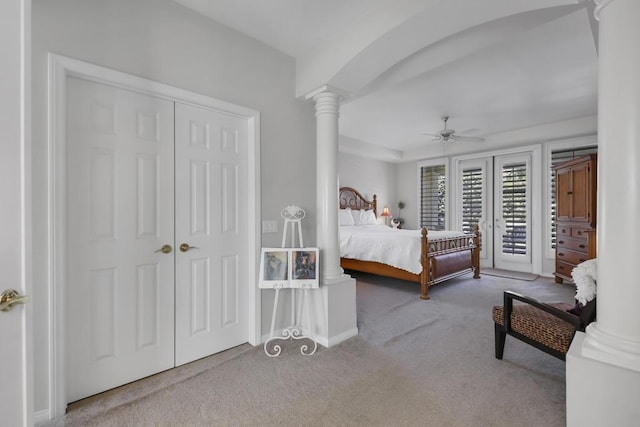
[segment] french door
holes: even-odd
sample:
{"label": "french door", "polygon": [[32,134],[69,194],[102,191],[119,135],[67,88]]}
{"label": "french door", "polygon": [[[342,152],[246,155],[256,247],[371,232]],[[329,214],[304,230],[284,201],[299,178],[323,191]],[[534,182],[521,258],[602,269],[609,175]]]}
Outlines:
{"label": "french door", "polygon": [[67,80],[66,212],[67,216],[67,401],[71,402],[248,341],[248,313],[242,302],[247,300],[249,272],[240,268],[241,257],[248,252],[246,228],[241,225],[241,213],[247,210],[247,124],[242,118],[72,77]]}
{"label": "french door", "polygon": [[492,204],[493,198],[493,178],[492,173],[493,157],[480,158],[460,161],[458,167],[459,172],[458,177],[457,201],[456,211],[458,215],[458,229],[468,233],[473,232],[475,224],[479,226],[481,247],[480,256],[481,267],[493,267],[493,223],[492,216],[493,208]]}
{"label": "french door", "polygon": [[519,153],[499,156],[460,160],[457,167],[457,194],[455,207],[458,229],[472,233],[474,225],[478,224],[481,235],[481,246],[480,257],[481,267],[532,272],[531,235],[531,153]]}
{"label": "french door", "polygon": [[494,211],[494,264],[495,268],[526,272],[532,272],[531,229],[531,154],[527,153],[509,155],[495,157],[494,180],[495,184]]}

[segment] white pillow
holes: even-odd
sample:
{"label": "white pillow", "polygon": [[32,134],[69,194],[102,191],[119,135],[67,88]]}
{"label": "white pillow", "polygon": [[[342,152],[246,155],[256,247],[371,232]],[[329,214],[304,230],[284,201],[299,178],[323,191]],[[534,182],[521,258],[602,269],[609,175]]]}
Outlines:
{"label": "white pillow", "polygon": [[356,225],[369,225],[377,223],[375,215],[372,210],[360,210],[358,211],[351,211],[354,217],[354,221]]}
{"label": "white pillow", "polygon": [[351,210],[352,217],[354,222],[354,225],[361,225],[361,210]]}
{"label": "white pillow", "polygon": [[347,209],[339,209],[339,224],[340,226],[351,225],[355,225],[353,215],[352,217],[352,212],[350,208],[345,208]]}

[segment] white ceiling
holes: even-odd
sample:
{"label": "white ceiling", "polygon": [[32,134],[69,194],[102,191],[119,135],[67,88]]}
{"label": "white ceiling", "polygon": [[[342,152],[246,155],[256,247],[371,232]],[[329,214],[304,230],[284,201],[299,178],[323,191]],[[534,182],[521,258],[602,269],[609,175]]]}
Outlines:
{"label": "white ceiling", "polygon": [[[408,152],[433,143],[424,133],[433,133],[442,128],[441,116],[450,115],[449,127],[467,135],[484,137],[491,141],[491,136],[509,131],[595,115],[597,111],[597,53],[592,32],[593,24],[589,3],[576,0],[573,4],[527,13],[522,13],[470,27],[428,45],[396,63],[342,105],[340,123],[341,138],[360,144],[371,144],[396,152]],[[394,0],[173,0],[298,59],[331,43],[335,46],[350,27],[372,18],[374,10],[400,3]],[[439,4],[439,0],[422,0],[421,9]],[[469,4],[497,3],[501,0],[468,0]]]}

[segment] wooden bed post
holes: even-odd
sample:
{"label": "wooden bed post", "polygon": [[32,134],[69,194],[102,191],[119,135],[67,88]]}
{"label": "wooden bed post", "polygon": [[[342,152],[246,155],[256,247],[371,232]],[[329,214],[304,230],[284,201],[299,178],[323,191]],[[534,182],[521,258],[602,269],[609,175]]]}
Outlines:
{"label": "wooden bed post", "polygon": [[480,277],[480,233],[478,224],[474,224],[474,235],[473,240],[475,247],[472,251],[472,264],[474,273],[473,278],[478,280]]}
{"label": "wooden bed post", "polygon": [[428,290],[430,282],[430,278],[431,270],[429,263],[430,262],[428,254],[428,231],[426,227],[422,227],[421,232],[421,259],[422,271],[420,276],[421,294],[420,298],[424,300],[430,299]]}

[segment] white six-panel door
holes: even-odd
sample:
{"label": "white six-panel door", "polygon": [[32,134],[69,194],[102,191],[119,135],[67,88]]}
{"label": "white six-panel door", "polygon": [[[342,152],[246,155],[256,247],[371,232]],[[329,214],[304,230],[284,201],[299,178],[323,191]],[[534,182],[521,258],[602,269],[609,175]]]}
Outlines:
{"label": "white six-panel door", "polygon": [[[0,209],[0,272],[0,293],[10,289],[33,298],[31,280],[33,264],[31,260],[32,249],[31,199],[30,181],[31,165],[30,75],[31,53],[30,44],[31,0],[5,0],[0,3],[0,55],[2,62],[0,69],[0,147],[0,190],[2,205]],[[0,344],[0,426],[33,426],[33,348],[32,344],[33,330],[33,304],[28,301],[26,305],[15,304],[10,311],[0,311],[0,328],[2,340]]]}
{"label": "white six-panel door", "polygon": [[174,251],[165,254],[159,249],[174,242],[174,116],[173,102],[75,78],[69,78],[67,90],[66,209],[67,217],[67,379],[68,401],[73,401],[169,368],[174,366]]}
{"label": "white six-panel door", "polygon": [[247,251],[247,230],[241,222],[247,211],[247,150],[248,130],[246,120],[223,113],[192,106],[176,103],[176,351],[176,366],[246,342],[248,325],[246,313],[246,284],[250,274],[244,266],[243,258]]}

